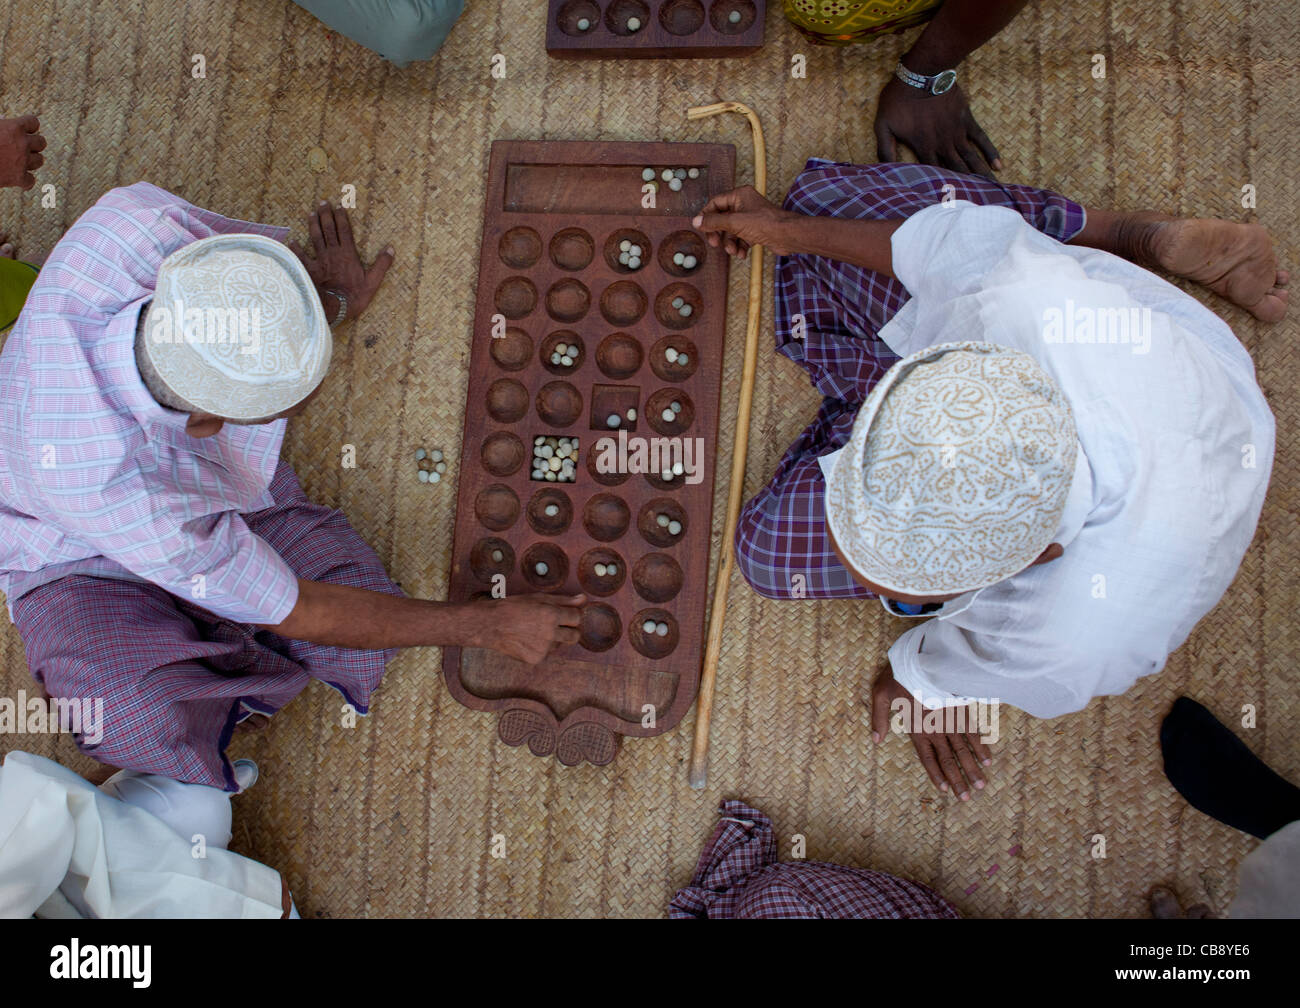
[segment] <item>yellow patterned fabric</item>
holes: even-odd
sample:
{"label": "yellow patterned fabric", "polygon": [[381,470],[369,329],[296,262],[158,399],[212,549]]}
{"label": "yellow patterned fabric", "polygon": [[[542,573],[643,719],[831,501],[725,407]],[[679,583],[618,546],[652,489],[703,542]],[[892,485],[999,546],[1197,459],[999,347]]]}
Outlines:
{"label": "yellow patterned fabric", "polygon": [[818,43],[840,45],[870,40],[882,35],[901,31],[931,19],[942,0],[783,0],[786,17],[803,33]]}
{"label": "yellow patterned fabric", "polygon": [[994,344],[970,341],[931,346],[898,362],[875,387],[858,413],[851,438],[827,482],[825,505],[831,531],[843,555],[863,577],[887,591],[921,597],[960,593],[992,585],[1028,567],[1048,545],[1058,528],[1075,472],[1078,445],[1073,413],[1060,388],[1029,354]]}
{"label": "yellow patterned fabric", "polygon": [[0,259],[0,332],[6,331],[16,321],[37,276],[37,268],[21,261],[9,259]]}

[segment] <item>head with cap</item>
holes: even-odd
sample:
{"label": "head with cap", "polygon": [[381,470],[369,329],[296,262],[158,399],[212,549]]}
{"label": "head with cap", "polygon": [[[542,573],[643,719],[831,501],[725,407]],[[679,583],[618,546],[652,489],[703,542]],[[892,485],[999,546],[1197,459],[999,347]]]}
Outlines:
{"label": "head with cap", "polygon": [[860,581],[881,595],[907,602],[939,601],[1001,581],[1035,563],[1059,557],[1062,547],[1051,542],[1063,515],[1075,468],[1078,446],[1073,414],[1060,388],[1028,354],[990,343],[958,342],[929,347],[898,362],[875,387],[858,413],[850,441],[826,482],[826,514],[831,537],[840,557]]}
{"label": "head with cap", "polygon": [[258,424],[297,412],[320,385],[330,364],[332,340],[319,297],[304,265],[286,246],[262,235],[218,235],[194,242],[169,255],[160,266],[154,296],[144,311],[136,337],[135,354],[140,375],[153,398],[163,406],[190,414],[186,429],[197,437],[216,433],[224,423]]}

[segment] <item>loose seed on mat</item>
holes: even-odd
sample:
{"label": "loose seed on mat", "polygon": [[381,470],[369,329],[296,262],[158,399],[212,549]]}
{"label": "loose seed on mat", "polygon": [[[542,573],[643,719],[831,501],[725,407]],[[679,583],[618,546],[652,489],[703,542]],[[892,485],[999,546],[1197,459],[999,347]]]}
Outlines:
{"label": "loose seed on mat", "polygon": [[429,473],[425,470],[419,470],[417,473],[417,477],[419,481],[423,483],[427,483],[429,479]]}
{"label": "loose seed on mat", "polygon": [[444,456],[443,452],[441,450],[435,449],[429,453],[429,458],[435,463],[443,460]]}
{"label": "loose seed on mat", "polygon": [[425,459],[426,453],[424,449],[418,449],[415,454],[415,458],[417,462]]}
{"label": "loose seed on mat", "polygon": [[439,472],[436,471],[429,473],[428,483],[432,484],[436,484],[441,480],[441,476]]}

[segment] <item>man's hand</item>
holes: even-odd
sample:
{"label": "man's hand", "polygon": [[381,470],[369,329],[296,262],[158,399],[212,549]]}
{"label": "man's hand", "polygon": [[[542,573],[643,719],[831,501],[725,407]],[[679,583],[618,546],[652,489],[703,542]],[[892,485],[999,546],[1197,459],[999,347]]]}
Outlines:
{"label": "man's hand", "polygon": [[539,664],[557,645],[577,643],[580,637],[581,608],[587,599],[584,595],[562,596],[543,594],[529,594],[497,600],[484,600],[474,604],[483,609],[484,618],[478,642],[480,646],[492,649],[531,665]]}
{"label": "man's hand", "polygon": [[939,166],[960,172],[993,178],[993,171],[1002,167],[998,151],[975,120],[962,89],[956,85],[942,95],[931,95],[914,88],[891,76],[880,95],[874,127],[877,143],[877,157],[880,162],[898,161],[897,142],[901,142],[911,149],[921,163]]}
{"label": "man's hand", "polygon": [[310,257],[298,243],[291,241],[289,246],[304,264],[325,304],[327,292],[338,291],[348,299],[346,319],[353,320],[360,316],[369,305],[396,256],[391,246],[379,255],[368,270],[364,267],[356,247],[347,211],[341,207],[336,209],[326,200],[306,219],[315,257]]}
{"label": "man's hand", "polygon": [[791,254],[784,223],[800,215],[783,210],[770,202],[751,186],[745,186],[714,197],[693,220],[692,225],[704,234],[706,240],[714,248],[723,247],[729,255],[744,259],[752,245],[761,244],[777,255]]}
{"label": "man's hand", "polygon": [[[914,709],[920,706],[907,689],[896,681],[887,662],[879,672],[872,690],[871,709],[873,742],[880,743],[889,733],[895,703],[899,705],[905,731],[909,733],[916,751],[932,782],[941,791],[954,793],[963,801],[969,800],[971,787],[982,790],[986,782],[979,766],[991,764],[991,755],[977,733],[913,731],[913,714],[921,715],[923,711]],[[966,724],[974,723],[968,718]]]}
{"label": "man's hand", "polygon": [[44,159],[40,152],[46,148],[46,140],[39,132],[39,122],[36,116],[26,116],[21,118],[0,120],[0,186],[30,189],[36,184],[34,172],[44,164]]}

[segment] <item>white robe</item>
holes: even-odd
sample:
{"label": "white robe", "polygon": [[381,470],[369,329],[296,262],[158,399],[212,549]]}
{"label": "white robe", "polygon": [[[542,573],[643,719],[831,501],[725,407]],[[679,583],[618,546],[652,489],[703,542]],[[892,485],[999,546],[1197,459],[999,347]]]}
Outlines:
{"label": "white robe", "polygon": [[[904,633],[888,651],[895,678],[928,708],[980,700],[1006,702],[1038,717],[1053,717],[1081,709],[1095,696],[1123,694],[1141,677],[1154,674],[1227,590],[1251,541],[1262,507],[1274,456],[1274,419],[1255,380],[1252,360],[1225,322],[1176,287],[1115,255],[1059,243],[1039,233],[1013,210],[958,201],[919,211],[891,239],[895,274],[913,296],[879,334],[899,356],[953,340],[978,340],[1013,347],[1032,355],[1062,388],[1074,412],[1082,454],[1058,537],[1065,555],[945,604],[932,619]],[[1089,324],[1115,342],[1081,342]]]}
{"label": "white robe", "polygon": [[73,772],[46,758],[11,750],[0,769],[0,918],[103,918],[279,918],[283,915],[281,879],[275,870],[211,844],[196,858],[193,844],[160,819],[141,808],[113,798]]}

